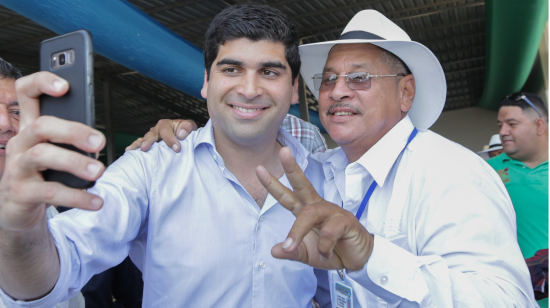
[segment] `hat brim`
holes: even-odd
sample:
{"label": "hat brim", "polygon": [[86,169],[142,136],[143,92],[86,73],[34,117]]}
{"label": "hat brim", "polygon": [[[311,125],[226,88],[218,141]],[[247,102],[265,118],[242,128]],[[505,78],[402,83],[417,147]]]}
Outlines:
{"label": "hat brim", "polygon": [[[308,87],[317,99],[319,98],[319,93],[314,87],[312,77],[316,74],[321,73],[326,62],[329,53],[333,46],[337,44],[370,43],[391,52],[404,61],[411,71],[415,79],[416,89],[415,97],[411,108],[408,114],[415,127],[422,129],[427,129],[433,125],[440,115],[445,104],[446,94],[446,84],[444,72],[439,62],[433,53],[425,46],[417,42],[409,41],[370,40],[360,39],[349,39],[347,40],[339,40],[309,44],[300,46],[300,54],[302,63],[301,72],[303,79]],[[376,75],[379,72],[368,72]]]}
{"label": "hat brim", "polygon": [[490,148],[490,149],[477,152],[478,155],[486,160],[490,159],[489,152],[498,150],[502,150],[504,148],[501,146],[495,146],[497,147]]}

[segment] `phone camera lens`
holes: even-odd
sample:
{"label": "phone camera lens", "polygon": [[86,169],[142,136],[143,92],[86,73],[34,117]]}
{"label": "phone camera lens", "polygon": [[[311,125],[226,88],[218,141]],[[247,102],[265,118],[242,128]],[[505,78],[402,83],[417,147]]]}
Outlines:
{"label": "phone camera lens", "polygon": [[66,61],[66,55],[63,53],[59,55],[59,63],[60,65],[64,65]]}

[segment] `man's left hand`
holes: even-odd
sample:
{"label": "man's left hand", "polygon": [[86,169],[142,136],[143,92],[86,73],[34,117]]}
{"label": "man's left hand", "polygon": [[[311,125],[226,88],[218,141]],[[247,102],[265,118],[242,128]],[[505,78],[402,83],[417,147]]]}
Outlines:
{"label": "man's left hand", "polygon": [[290,211],[296,216],[296,220],[285,242],[275,245],[272,250],[272,255],[277,258],[295,260],[320,269],[340,269],[357,270],[362,269],[368,260],[373,248],[374,238],[357,219],[353,214],[332,203],[321,198],[296,162],[289,148],[283,148],[280,152],[281,161],[285,172],[294,191],[287,188],[283,185],[263,167],[259,166],[256,170],[256,174],[263,185],[274,198],[278,200],[281,205]]}

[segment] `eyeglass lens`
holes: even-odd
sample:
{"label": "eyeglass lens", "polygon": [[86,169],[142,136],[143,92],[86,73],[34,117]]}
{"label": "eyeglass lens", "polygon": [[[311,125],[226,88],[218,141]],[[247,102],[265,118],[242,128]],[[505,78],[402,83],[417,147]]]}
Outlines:
{"label": "eyeglass lens", "polygon": [[316,90],[324,91],[328,91],[333,89],[337,81],[338,77],[345,77],[346,84],[350,89],[355,90],[365,90],[370,88],[371,84],[371,79],[368,73],[364,72],[357,72],[345,75],[327,74],[318,74],[314,75],[314,86]]}

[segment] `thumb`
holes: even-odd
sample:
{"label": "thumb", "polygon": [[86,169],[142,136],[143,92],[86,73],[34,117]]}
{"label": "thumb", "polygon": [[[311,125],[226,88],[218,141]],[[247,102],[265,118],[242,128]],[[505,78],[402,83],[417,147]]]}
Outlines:
{"label": "thumb", "polygon": [[284,259],[298,261],[303,263],[308,264],[308,254],[306,246],[304,243],[301,243],[298,248],[290,252],[285,252],[282,248],[282,243],[278,243],[280,244],[277,244],[273,247],[271,252],[273,257],[277,258],[278,259]]}

